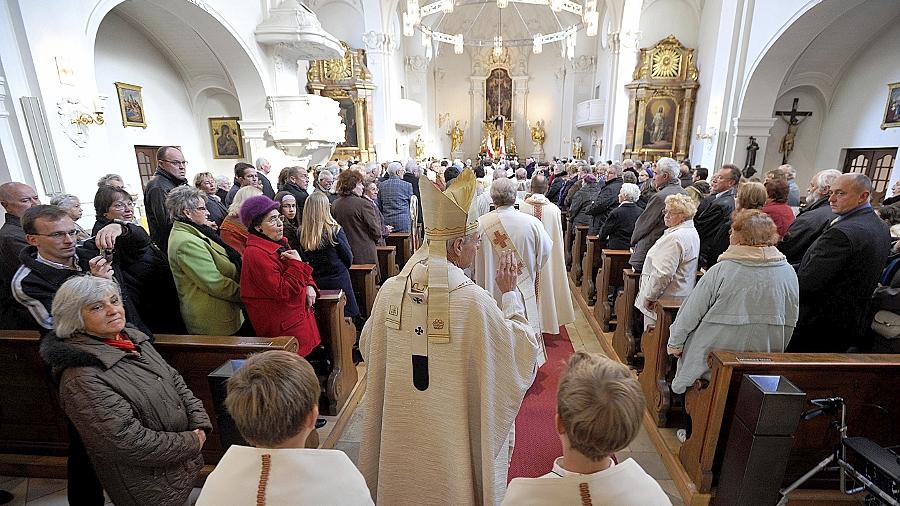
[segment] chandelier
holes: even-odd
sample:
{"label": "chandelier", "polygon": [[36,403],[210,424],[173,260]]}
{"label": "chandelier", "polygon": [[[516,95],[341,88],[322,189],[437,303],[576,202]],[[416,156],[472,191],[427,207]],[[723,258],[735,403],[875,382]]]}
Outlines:
{"label": "chandelier", "polygon": [[[402,17],[404,35],[410,37],[414,35],[417,27],[421,33],[426,58],[431,59],[434,54],[434,45],[439,42],[452,46],[455,54],[463,54],[465,46],[476,47],[493,47],[494,54],[499,56],[505,47],[530,45],[535,54],[541,53],[545,43],[561,42],[561,56],[574,59],[577,33],[583,27],[587,36],[596,36],[598,31],[599,15],[597,8],[597,0],[584,0],[583,5],[571,0],[495,0],[499,10],[497,34],[492,40],[464,39],[463,34],[447,34],[422,23],[423,19],[439,12],[449,14],[453,12],[456,0],[437,0],[421,7],[418,0],[407,0],[407,8]],[[516,3],[548,6],[561,30],[548,34],[530,34],[530,39],[504,40],[501,32],[501,23],[503,10],[511,3]],[[565,11],[580,17],[580,22],[563,28],[556,14]],[[458,0],[458,4],[482,3],[482,8],[493,0],[481,1]]]}

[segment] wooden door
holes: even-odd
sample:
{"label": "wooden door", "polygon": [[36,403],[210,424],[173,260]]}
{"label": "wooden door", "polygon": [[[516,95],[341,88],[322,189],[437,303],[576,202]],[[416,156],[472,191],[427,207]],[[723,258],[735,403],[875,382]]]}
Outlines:
{"label": "wooden door", "polygon": [[897,148],[882,148],[880,149],[851,149],[847,151],[843,167],[843,173],[853,172],[866,174],[873,182],[873,188],[872,204],[881,203],[885,196],[897,153]]}
{"label": "wooden door", "polygon": [[138,169],[141,181],[141,194],[146,185],[153,176],[157,166],[156,152],[160,146],[141,146],[134,146]]}

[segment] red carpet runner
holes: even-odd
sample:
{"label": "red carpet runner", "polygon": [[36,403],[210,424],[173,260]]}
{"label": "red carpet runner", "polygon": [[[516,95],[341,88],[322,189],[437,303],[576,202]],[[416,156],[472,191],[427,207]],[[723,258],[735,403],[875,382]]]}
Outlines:
{"label": "red carpet runner", "polygon": [[556,406],[556,391],[560,373],[567,359],[574,351],[564,327],[558,335],[543,334],[548,356],[548,360],[538,371],[536,380],[526,394],[516,420],[515,445],[508,473],[508,480],[518,477],[539,477],[551,471],[555,459],[562,455],[562,448],[555,428],[554,417]]}

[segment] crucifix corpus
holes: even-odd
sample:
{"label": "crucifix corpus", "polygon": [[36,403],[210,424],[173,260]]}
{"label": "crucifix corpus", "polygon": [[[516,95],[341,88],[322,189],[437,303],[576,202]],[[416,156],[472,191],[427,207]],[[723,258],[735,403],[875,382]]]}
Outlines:
{"label": "crucifix corpus", "polygon": [[781,141],[778,152],[783,154],[782,164],[786,164],[788,160],[789,155],[794,148],[795,138],[799,124],[812,115],[812,111],[798,111],[798,106],[799,98],[794,98],[791,111],[776,111],[775,115],[786,122],[788,125],[788,129]]}

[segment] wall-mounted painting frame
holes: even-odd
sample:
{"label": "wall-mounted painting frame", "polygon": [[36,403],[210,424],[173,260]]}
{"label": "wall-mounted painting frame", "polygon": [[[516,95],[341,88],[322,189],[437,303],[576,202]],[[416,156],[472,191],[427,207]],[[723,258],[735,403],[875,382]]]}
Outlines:
{"label": "wall-mounted painting frame", "polygon": [[243,141],[239,123],[240,117],[216,117],[214,118],[208,118],[209,129],[213,156],[214,159],[243,159]]}
{"label": "wall-mounted painting frame", "polygon": [[881,129],[900,127],[900,82],[888,84],[888,88],[889,88]]}
{"label": "wall-mounted painting frame", "polygon": [[120,112],[122,117],[123,127],[136,127],[147,128],[146,116],[142,96],[142,87],[120,82],[115,82],[120,108]]}

